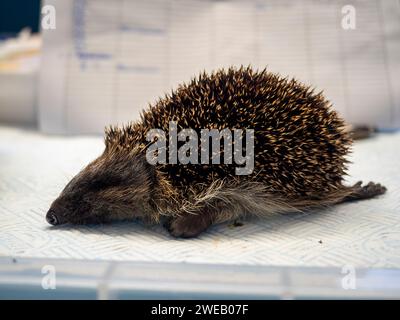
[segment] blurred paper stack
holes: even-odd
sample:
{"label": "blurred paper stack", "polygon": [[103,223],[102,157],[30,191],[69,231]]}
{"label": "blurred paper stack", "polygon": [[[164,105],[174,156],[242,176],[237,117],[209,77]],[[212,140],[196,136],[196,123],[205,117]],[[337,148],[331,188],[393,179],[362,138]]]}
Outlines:
{"label": "blurred paper stack", "polygon": [[40,59],[41,39],[40,35],[32,35],[29,30],[24,29],[19,33],[17,37],[7,39],[0,42],[0,121],[4,123],[31,125],[36,124],[37,120],[37,102],[38,76]]}

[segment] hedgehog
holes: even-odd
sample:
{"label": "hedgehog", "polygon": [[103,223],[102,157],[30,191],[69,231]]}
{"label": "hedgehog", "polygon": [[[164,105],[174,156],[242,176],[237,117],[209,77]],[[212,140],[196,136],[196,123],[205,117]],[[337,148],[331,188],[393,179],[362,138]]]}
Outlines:
{"label": "hedgehog", "polygon": [[[299,80],[281,76],[266,70],[257,70],[242,66],[202,73],[163,96],[141,113],[140,119],[121,126],[111,125],[105,129],[105,147],[103,153],[80,172],[69,182],[47,212],[46,219],[51,225],[70,224],[105,223],[124,220],[140,220],[146,223],[164,225],[172,236],[185,238],[196,237],[213,224],[242,220],[250,216],[267,217],[275,213],[303,212],[317,208],[324,208],[344,202],[370,198],[383,194],[387,189],[379,183],[344,185],[348,162],[346,156],[351,150],[352,136],[345,128],[345,123],[321,92],[315,92],[315,88],[302,84]],[[229,137],[229,133],[238,130],[253,130],[253,170],[248,174],[237,174],[237,166],[225,161],[202,163],[162,163],[149,161],[164,152],[160,149],[153,152],[153,158],[148,157],[149,150],[157,142],[170,139],[173,134],[168,130],[174,122],[178,131],[188,129],[199,134],[201,130],[231,130],[221,138],[216,154],[229,161],[229,154],[221,145],[225,140],[239,146],[234,153],[246,150]],[[148,134],[153,128],[168,133],[149,141]],[[200,145],[184,153],[200,153]],[[213,161],[215,152],[208,150]],[[164,148],[165,153],[172,154],[171,150]]]}

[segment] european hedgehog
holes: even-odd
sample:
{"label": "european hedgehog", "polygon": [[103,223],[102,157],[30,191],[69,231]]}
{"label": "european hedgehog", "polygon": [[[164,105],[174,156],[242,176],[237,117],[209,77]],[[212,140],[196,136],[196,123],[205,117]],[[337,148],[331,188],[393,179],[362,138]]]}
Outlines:
{"label": "european hedgehog", "polygon": [[[207,229],[210,225],[253,215],[264,217],[272,213],[303,211],[318,207],[325,207],[347,201],[372,198],[385,192],[385,187],[371,182],[364,187],[360,182],[352,186],[343,185],[343,180],[348,162],[345,157],[349,151],[352,140],[350,134],[344,130],[344,123],[322,94],[294,79],[283,78],[266,70],[254,71],[249,67],[241,67],[201,74],[160,99],[143,112],[139,121],[130,123],[121,128],[112,125],[105,130],[105,151],[72,179],[51,206],[46,216],[47,221],[53,225],[67,223],[77,224],[90,223],[101,223],[119,220],[141,219],[149,223],[163,223],[174,237],[194,237]],[[235,166],[229,163],[150,163],[147,154],[152,144],[147,135],[151,129],[159,129],[168,133],[165,138],[170,140],[169,130],[172,122],[177,124],[177,130],[192,129],[198,134],[203,129],[231,130],[250,129],[254,131],[254,168],[251,173],[238,175]],[[219,146],[220,157],[229,158],[226,149]],[[157,157],[163,150],[157,150],[152,156]],[[225,135],[220,141],[229,140]]]}

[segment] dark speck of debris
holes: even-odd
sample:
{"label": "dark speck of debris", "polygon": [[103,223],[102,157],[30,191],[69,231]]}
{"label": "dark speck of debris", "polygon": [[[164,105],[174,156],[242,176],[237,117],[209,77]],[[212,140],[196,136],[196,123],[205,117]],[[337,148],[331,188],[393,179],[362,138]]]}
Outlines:
{"label": "dark speck of debris", "polygon": [[323,243],[322,240],[317,241],[321,244]]}
{"label": "dark speck of debris", "polygon": [[12,258],[12,262],[15,263],[17,263],[17,260],[14,258]]}

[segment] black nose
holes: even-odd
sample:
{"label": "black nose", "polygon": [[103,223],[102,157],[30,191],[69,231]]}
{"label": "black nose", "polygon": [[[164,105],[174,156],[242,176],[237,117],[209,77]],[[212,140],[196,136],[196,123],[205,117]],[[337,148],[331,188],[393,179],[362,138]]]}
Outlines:
{"label": "black nose", "polygon": [[59,220],[57,216],[54,211],[49,211],[46,216],[46,220],[49,224],[53,225],[57,225],[59,224]]}

